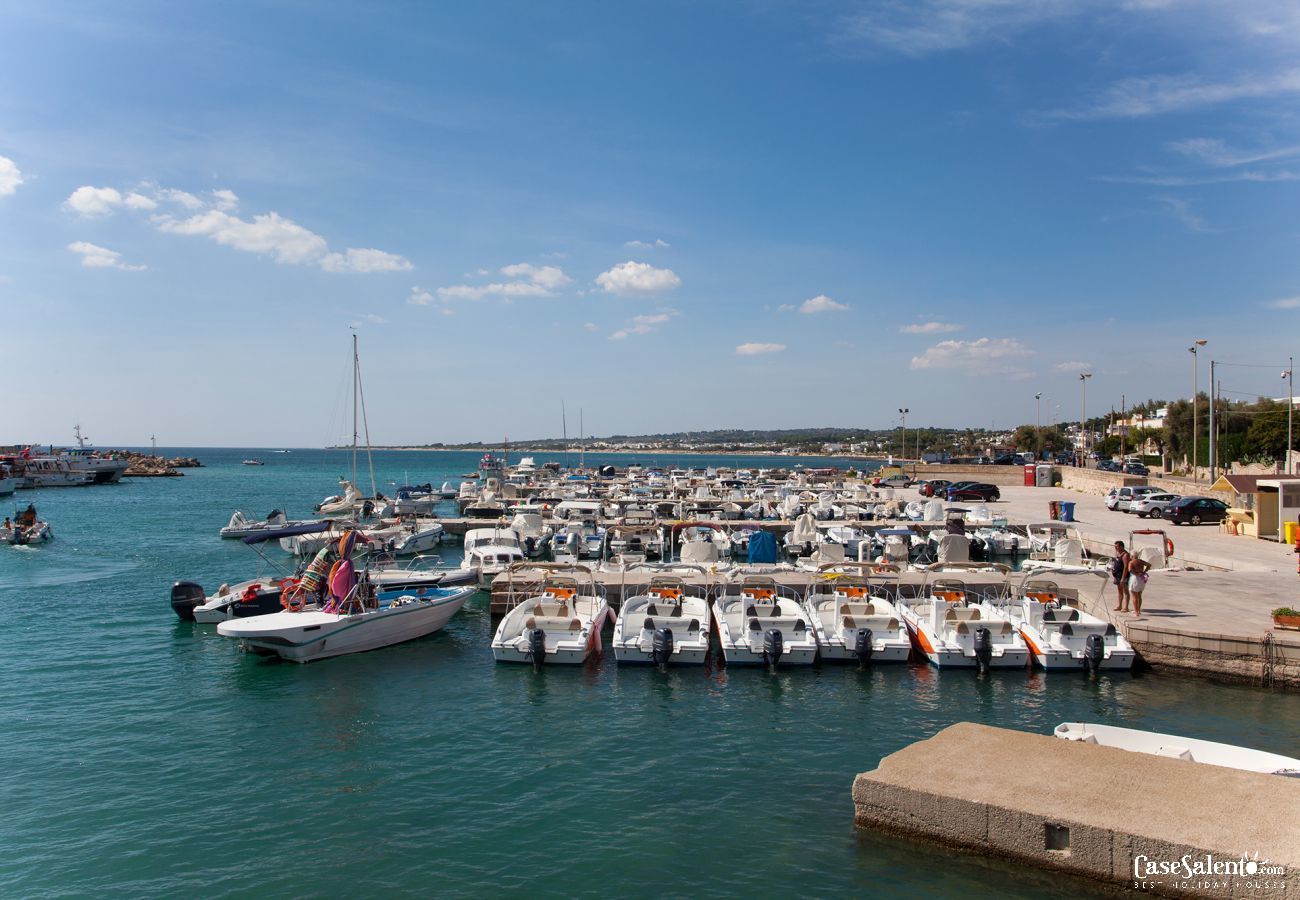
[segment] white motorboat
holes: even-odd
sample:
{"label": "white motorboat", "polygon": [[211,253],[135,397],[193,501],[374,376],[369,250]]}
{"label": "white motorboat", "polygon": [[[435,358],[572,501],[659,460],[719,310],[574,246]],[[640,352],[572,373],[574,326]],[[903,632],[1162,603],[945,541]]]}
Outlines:
{"label": "white motorboat", "polygon": [[13,473],[18,489],[31,489],[49,487],[85,486],[95,483],[96,475],[92,472],[75,469],[67,459],[59,457],[39,457],[35,458],[16,458],[12,461]]}
{"label": "white motorboat", "polygon": [[782,662],[794,665],[812,665],[817,655],[817,641],[806,614],[794,591],[778,584],[769,576],[747,574],[726,584],[713,601],[713,614],[726,664],[766,665],[771,672]]}
{"label": "white motorboat", "polygon": [[783,542],[786,552],[793,557],[803,557],[810,556],[819,540],[819,533],[816,521],[810,513],[804,513],[795,520],[791,529],[786,535]]}
{"label": "white motorboat", "polygon": [[978,669],[1026,667],[1030,658],[1027,646],[1005,610],[994,604],[976,600],[961,579],[943,578],[925,584],[919,601],[903,605],[902,612],[915,647],[936,667],[972,667]]}
{"label": "white motorboat", "polygon": [[7,469],[0,468],[0,496],[5,496],[12,495],[16,489],[17,485],[17,480],[9,476]]}
{"label": "white motorboat", "polygon": [[698,544],[708,544],[715,548],[717,559],[728,560],[732,555],[732,546],[730,537],[724,528],[714,523],[698,522],[688,522],[674,525],[672,529],[672,537],[679,545],[679,557],[684,561],[694,561],[713,554],[707,552],[702,555],[694,551],[691,545]]}
{"label": "white motorboat", "polygon": [[53,540],[54,534],[50,525],[39,518],[33,504],[29,504],[26,509],[16,511],[12,522],[6,518],[5,523],[0,526],[0,542],[14,546],[25,546],[45,543]]}
{"label": "white motorboat", "polygon": [[868,573],[894,569],[890,567],[848,563],[822,565],[804,600],[804,608],[812,625],[822,660],[855,661],[862,665],[874,662],[906,662],[910,657],[912,645],[908,630],[898,609],[870,579]]}
{"label": "white motorboat", "polygon": [[170,601],[173,609],[181,619],[199,624],[214,624],[238,617],[260,616],[281,611],[282,581],[261,578],[248,580],[234,584],[222,584],[214,594],[208,596],[201,586],[193,582],[179,581],[172,586]]}
{"label": "white motorboat", "polygon": [[601,652],[601,631],[607,619],[612,616],[603,588],[596,585],[590,570],[585,567],[551,563],[522,563],[510,568],[511,583],[527,570],[541,571],[543,577],[539,586],[527,589],[516,605],[504,616],[494,634],[491,644],[494,659],[499,662],[531,663],[536,672],[545,664],[583,664],[590,655]]}
{"label": "white motorboat", "polygon": [[435,588],[420,596],[405,595],[390,599],[378,598],[363,578],[347,595],[319,609],[287,610],[266,615],[227,620],[217,625],[218,634],[238,640],[249,650],[303,663],[330,657],[372,650],[420,638],[441,629],[475,591],[471,586]]}
{"label": "white motorboat", "polygon": [[508,528],[469,529],[464,536],[464,555],[460,564],[463,570],[473,572],[480,587],[490,588],[494,578],[515,564],[526,560],[517,535]]}
{"label": "white motorboat", "polygon": [[1028,648],[1037,664],[1048,670],[1069,669],[1095,673],[1100,670],[1130,670],[1137,656],[1132,646],[1113,624],[1083,611],[1062,599],[1057,583],[1045,580],[1026,580],[1021,588],[1019,603],[1011,607],[1012,615]]}
{"label": "white motorboat", "polygon": [[711,635],[710,605],[707,590],[702,586],[686,584],[682,578],[670,575],[654,576],[646,589],[625,598],[615,624],[612,644],[618,662],[654,664],[662,671],[669,665],[688,664],[703,664],[708,654]]}
{"label": "white motorboat", "polygon": [[514,532],[525,555],[531,558],[536,558],[542,555],[548,547],[554,532],[553,528],[545,523],[541,513],[532,511],[517,511],[510,525],[510,529]]}
{"label": "white motorboat", "polygon": [[387,539],[385,547],[389,553],[398,556],[406,556],[427,553],[437,547],[446,537],[445,530],[441,522],[434,519],[421,518],[400,521],[400,530],[398,534]]}
{"label": "white motorboat", "polygon": [[219,536],[224,539],[236,539],[304,523],[300,522],[289,522],[282,510],[274,509],[262,520],[254,520],[238,509],[233,513],[227,525],[219,530]]}
{"label": "white motorboat", "polygon": [[328,497],[315,507],[315,511],[324,516],[344,516],[353,514],[364,500],[359,490],[347,479],[340,479],[340,485],[343,490],[342,494]]}
{"label": "white motorboat", "polygon": [[359,528],[354,521],[332,522],[326,531],[292,534],[279,538],[279,544],[282,550],[299,557],[306,557],[314,554],[327,545],[338,540],[345,532],[355,530],[364,542],[372,543],[385,548],[390,541],[396,541],[402,534],[402,526],[395,521],[383,523],[375,527]]}
{"label": "white motorboat", "polygon": [[1295,777],[1300,777],[1300,759],[1228,744],[1107,725],[1078,722],[1065,722],[1054,728],[1054,736],[1065,740],[1111,747],[1129,751],[1246,771]]}

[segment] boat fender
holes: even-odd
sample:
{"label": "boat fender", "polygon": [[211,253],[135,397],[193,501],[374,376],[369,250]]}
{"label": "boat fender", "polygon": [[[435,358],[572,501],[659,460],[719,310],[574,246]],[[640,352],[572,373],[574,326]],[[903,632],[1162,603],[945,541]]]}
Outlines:
{"label": "boat fender", "polygon": [[773,628],[764,633],[763,642],[763,658],[770,671],[775,673],[784,649],[783,633],[778,629]]}
{"label": "boat fender", "polygon": [[854,652],[859,662],[859,666],[863,667],[870,663],[874,649],[873,642],[873,633],[871,629],[866,628],[858,630],[855,637]]}
{"label": "boat fender", "polygon": [[985,627],[981,627],[976,630],[973,642],[977,673],[987,673],[990,669],[993,649],[990,630]]}
{"label": "boat fender", "polygon": [[530,632],[528,644],[534,672],[539,672],[544,662],[546,650],[545,639],[545,631],[541,629],[534,629]]}
{"label": "boat fender", "polygon": [[652,638],[652,660],[661,672],[666,672],[674,647],[674,638],[672,630],[668,626],[654,630]]}
{"label": "boat fender", "polygon": [[1167,537],[1165,539],[1165,553],[1167,557],[1173,557],[1175,549],[1173,541]]}
{"label": "boat fender", "polygon": [[1087,636],[1084,651],[1084,669],[1086,673],[1093,675],[1097,674],[1104,659],[1105,652],[1104,645],[1104,639],[1101,634],[1092,633]]}

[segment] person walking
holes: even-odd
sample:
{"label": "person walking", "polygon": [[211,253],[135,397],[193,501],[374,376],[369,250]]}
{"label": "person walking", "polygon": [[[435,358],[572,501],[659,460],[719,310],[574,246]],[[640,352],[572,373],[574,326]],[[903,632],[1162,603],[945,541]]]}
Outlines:
{"label": "person walking", "polygon": [[1147,561],[1131,553],[1128,564],[1129,578],[1129,592],[1132,604],[1132,611],[1136,619],[1141,616],[1143,592],[1148,580],[1148,574],[1152,567]]}
{"label": "person walking", "polygon": [[1113,611],[1127,612],[1129,608],[1130,597],[1128,584],[1129,580],[1128,566],[1130,555],[1123,541],[1114,541],[1115,555],[1111,563],[1110,573],[1117,590],[1117,605]]}

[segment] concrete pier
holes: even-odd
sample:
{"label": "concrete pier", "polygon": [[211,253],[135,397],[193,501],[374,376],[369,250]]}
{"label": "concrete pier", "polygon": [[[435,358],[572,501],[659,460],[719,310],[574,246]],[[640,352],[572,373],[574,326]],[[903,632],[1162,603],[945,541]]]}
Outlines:
{"label": "concrete pier", "polygon": [[[882,759],[876,770],[858,775],[852,788],[856,825],[889,831],[1096,879],[1117,888],[1145,890],[1168,896],[1284,898],[1300,876],[1300,779],[1254,773],[962,722]],[[1207,858],[1246,869],[1246,874],[1219,873],[1195,874],[1196,865],[1207,866]],[[1160,870],[1163,862],[1179,871]],[[1243,857],[1255,862],[1253,874]],[[1181,868],[1185,859],[1193,874]]]}

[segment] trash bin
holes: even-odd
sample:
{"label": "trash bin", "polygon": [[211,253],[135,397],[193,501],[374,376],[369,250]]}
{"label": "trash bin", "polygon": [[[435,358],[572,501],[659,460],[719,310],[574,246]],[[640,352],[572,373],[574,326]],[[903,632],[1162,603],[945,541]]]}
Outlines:
{"label": "trash bin", "polygon": [[1294,522],[1284,522],[1284,543],[1292,545],[1300,543],[1297,539],[1300,535],[1300,523]]}
{"label": "trash bin", "polygon": [[1072,501],[1060,501],[1060,521],[1071,522],[1075,521],[1074,512],[1076,503]]}
{"label": "trash bin", "polygon": [[1036,486],[1036,466],[1033,464],[1026,464],[1024,467],[1024,486]]}

